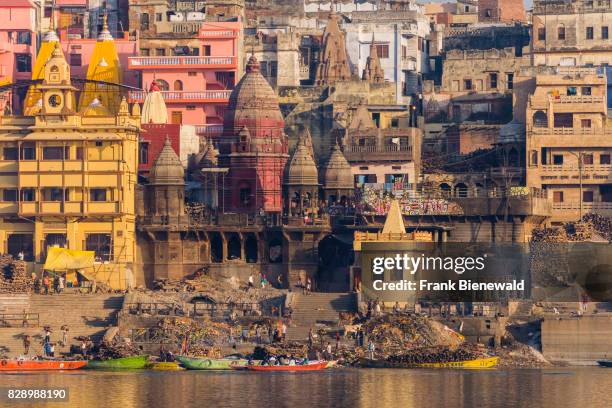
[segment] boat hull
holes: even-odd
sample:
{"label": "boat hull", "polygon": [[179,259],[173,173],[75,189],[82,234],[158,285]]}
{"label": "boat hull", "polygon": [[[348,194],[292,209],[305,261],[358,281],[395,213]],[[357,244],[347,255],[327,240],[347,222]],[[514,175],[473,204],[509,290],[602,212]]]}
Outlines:
{"label": "boat hull", "polygon": [[183,356],[175,356],[176,360],[178,361],[189,370],[222,370],[241,369],[247,367],[248,361],[244,359],[219,359],[199,358],[195,358]]}
{"label": "boat hull", "polygon": [[265,372],[290,372],[313,371],[318,371],[326,369],[328,365],[328,361],[319,362],[303,365],[297,365],[289,366],[291,365],[273,366],[247,366],[246,369],[250,371]]}
{"label": "boat hull", "polygon": [[147,362],[149,355],[142,355],[138,356],[129,357],[107,360],[92,360],[87,363],[87,368],[96,369],[142,369],[146,368]]}
{"label": "boat hull", "polygon": [[159,371],[178,371],[186,369],[182,367],[176,362],[156,362],[148,365],[147,366],[148,369]]}
{"label": "boat hull", "polygon": [[605,367],[612,368],[612,360],[600,360],[596,362],[600,365],[599,366]]}
{"label": "boat hull", "polygon": [[60,370],[73,370],[81,368],[87,365],[88,362],[84,360],[80,361],[62,361],[40,360],[0,360],[0,371],[37,371]]}
{"label": "boat hull", "polygon": [[414,364],[400,363],[392,363],[385,361],[364,359],[360,362],[362,367],[375,368],[454,368],[471,369],[494,368],[499,362],[499,357],[488,357],[488,358],[451,362],[423,363]]}

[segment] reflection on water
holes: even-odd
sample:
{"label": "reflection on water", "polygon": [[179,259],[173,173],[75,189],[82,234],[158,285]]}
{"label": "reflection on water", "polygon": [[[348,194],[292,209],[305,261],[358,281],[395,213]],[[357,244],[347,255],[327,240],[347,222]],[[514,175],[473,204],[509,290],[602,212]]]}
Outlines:
{"label": "reflection on water", "polygon": [[[120,406],[127,408],[154,407],[250,407],[254,406],[283,407],[325,407],[329,406],[374,407],[539,407],[549,408],[574,407],[583,408],[612,406],[612,369],[591,367],[577,369],[569,368],[538,370],[408,370],[340,369],[314,373],[259,373],[237,372],[154,372],[148,371],[128,372],[77,371],[64,373],[4,374],[0,376],[2,387],[70,387],[70,403],[36,404],[35,407],[80,407],[95,408]],[[18,407],[30,405],[19,403]]]}

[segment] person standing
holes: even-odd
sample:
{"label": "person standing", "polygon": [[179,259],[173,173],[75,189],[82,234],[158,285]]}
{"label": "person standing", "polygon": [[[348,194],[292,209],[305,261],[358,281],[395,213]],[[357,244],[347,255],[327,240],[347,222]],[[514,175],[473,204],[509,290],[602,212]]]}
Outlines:
{"label": "person standing", "polygon": [[64,348],[67,344],[67,340],[68,332],[69,330],[67,325],[63,325],[61,326],[62,338],[61,344]]}
{"label": "person standing", "polygon": [[326,348],[326,355],[325,357],[327,360],[331,360],[332,358],[332,347],[330,343],[328,341]]}
{"label": "person standing", "polygon": [[285,341],[286,339],[286,335],[287,327],[285,323],[283,322],[281,327],[282,333],[282,341]]}
{"label": "person standing", "polygon": [[29,335],[25,335],[23,338],[24,355],[28,356],[27,355],[29,354],[29,350],[31,343],[31,339]]}
{"label": "person standing", "polygon": [[49,295],[50,287],[50,281],[48,275],[45,275],[43,279],[43,283],[45,294],[45,295]]}
{"label": "person standing", "polygon": [[339,331],[336,331],[336,345],[335,347],[337,353],[339,349],[340,334]]}
{"label": "person standing", "polygon": [[375,346],[372,340],[370,338],[368,345],[368,352],[371,360],[372,359],[373,361],[374,357]]}
{"label": "person standing", "polygon": [[62,293],[65,287],[65,281],[63,276],[61,274],[58,278],[58,293]]}
{"label": "person standing", "polygon": [[248,289],[250,289],[254,287],[254,278],[252,272],[249,276],[248,281]]}
{"label": "person standing", "polygon": [[312,349],[314,340],[314,336],[312,328],[313,327],[309,328],[308,339],[309,345],[309,349]]}
{"label": "person standing", "polygon": [[50,339],[51,331],[49,327],[45,327],[44,343],[49,343],[50,341]]}

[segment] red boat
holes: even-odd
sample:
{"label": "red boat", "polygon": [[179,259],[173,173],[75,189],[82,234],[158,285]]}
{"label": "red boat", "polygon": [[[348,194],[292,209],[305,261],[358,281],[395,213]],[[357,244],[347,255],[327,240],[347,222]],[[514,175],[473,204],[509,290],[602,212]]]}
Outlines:
{"label": "red boat", "polygon": [[306,371],[318,371],[323,370],[327,368],[328,362],[326,361],[302,365],[290,365],[258,366],[247,366],[246,369],[252,371],[275,372],[283,372]]}
{"label": "red boat", "polygon": [[0,360],[0,371],[33,371],[56,370],[73,370],[81,368],[87,365],[87,361],[68,361],[46,360]]}

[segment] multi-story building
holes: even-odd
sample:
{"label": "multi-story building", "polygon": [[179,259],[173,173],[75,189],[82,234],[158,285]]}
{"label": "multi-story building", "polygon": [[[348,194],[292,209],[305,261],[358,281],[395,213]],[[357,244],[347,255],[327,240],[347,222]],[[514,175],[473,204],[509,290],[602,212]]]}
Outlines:
{"label": "multi-story building", "polygon": [[[32,68],[36,53],[36,11],[33,4],[28,0],[16,0],[0,5],[0,20],[2,24],[0,28],[0,85],[4,85],[21,80],[29,80],[32,74]],[[17,105],[17,99],[13,103],[11,93],[0,94],[0,112],[2,112],[8,104],[11,109]]]}
{"label": "multi-story building", "polygon": [[576,65],[581,66],[590,65],[594,66],[605,65],[612,65],[612,39],[610,31],[612,27],[612,8],[609,1],[580,0],[576,1],[564,0],[560,1],[540,0],[535,0],[532,17],[533,30],[532,43],[533,65],[564,66]]}
{"label": "multi-story building", "polygon": [[[154,80],[161,89],[168,111],[169,123],[195,125],[200,135],[217,136],[222,129],[223,117],[230,93],[237,81],[242,63],[242,29],[240,1],[178,2],[172,5],[151,1],[133,2],[130,7],[130,30],[140,30],[140,56],[129,59],[129,69],[139,71],[142,89],[147,89]],[[144,102],[145,92],[132,92],[130,100]]]}
{"label": "multi-story building", "polygon": [[346,30],[346,45],[350,63],[353,67],[354,74],[361,76],[370,55],[370,48],[373,40],[376,47],[381,67],[384,71],[384,76],[387,81],[396,85],[396,103],[411,103],[411,98],[421,92],[422,80],[422,74],[429,71],[428,43],[427,39],[430,29],[429,19],[422,13],[421,7],[415,10],[363,12],[359,11],[352,12],[352,21],[341,26]]}
{"label": "multi-story building", "polygon": [[478,4],[479,22],[491,23],[492,22],[515,22],[520,21],[525,22],[526,18],[524,4],[523,0],[478,0]]}
{"label": "multi-story building", "polygon": [[420,129],[411,125],[406,106],[398,105],[381,106],[360,104],[353,113],[350,123],[343,136],[344,155],[351,166],[351,170],[356,184],[373,183],[385,183],[414,184],[418,182],[420,169],[422,133]]}
{"label": "multi-story building", "polygon": [[612,139],[612,128],[609,123],[606,106],[607,84],[605,75],[597,73],[596,68],[571,68],[557,67],[557,72],[537,74],[535,78],[535,90],[528,100],[526,114],[527,186],[546,189],[553,202],[553,220],[574,220],[589,212],[612,214],[612,179],[611,175]]}
{"label": "multi-story building", "polygon": [[135,246],[135,228],[134,195],[137,179],[137,148],[140,125],[140,108],[135,105],[131,115],[126,100],[121,101],[117,115],[111,115],[103,107],[90,106],[78,113],[75,89],[71,83],[69,64],[65,59],[58,43],[44,66],[43,82],[39,87],[42,105],[37,116],[5,116],[0,119],[0,139],[2,176],[0,180],[2,221],[0,225],[0,246],[3,252],[16,256],[21,252],[33,270],[40,271],[48,245],[57,245],[76,250],[94,250],[96,261],[93,268],[80,271],[83,275],[116,288],[125,288],[129,279],[130,265],[134,262]]}

